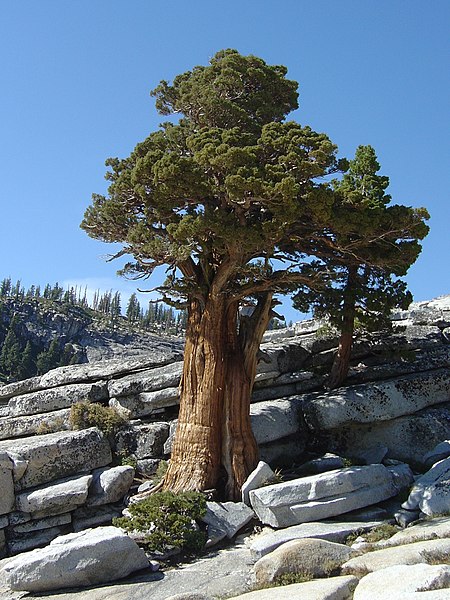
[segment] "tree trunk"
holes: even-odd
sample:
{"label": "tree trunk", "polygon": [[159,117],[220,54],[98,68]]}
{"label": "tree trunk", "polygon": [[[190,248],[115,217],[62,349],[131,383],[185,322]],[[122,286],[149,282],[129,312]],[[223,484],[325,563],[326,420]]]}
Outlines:
{"label": "tree trunk", "polygon": [[189,490],[203,490],[215,487],[219,475],[221,444],[221,427],[223,403],[223,391],[225,375],[223,350],[224,346],[224,328],[225,304],[223,300],[209,301],[204,308],[198,300],[193,300],[189,306],[184,357],[183,373],[180,386],[180,409],[177,428],[168,469],[164,481],[164,488],[177,492]]}
{"label": "tree trunk", "polygon": [[341,332],[339,343],[338,350],[334,359],[328,382],[328,389],[334,389],[342,385],[348,374],[353,343],[353,338],[356,308],[355,306],[356,300],[357,268],[352,266],[349,270],[347,281],[344,291],[344,299]]}
{"label": "tree trunk", "polygon": [[184,357],[184,365],[180,393],[180,412],[168,470],[164,482],[164,488],[177,492],[191,490],[204,490],[218,487],[219,479],[222,474],[226,475],[225,492],[226,499],[239,499],[241,485],[257,464],[258,452],[250,421],[250,398],[256,372],[256,357],[261,339],[270,318],[271,294],[259,303],[252,316],[242,318],[238,328],[238,302],[227,302],[226,297],[209,297],[204,307],[197,301],[193,301],[188,311],[188,324]]}
{"label": "tree trunk", "polygon": [[230,306],[228,322],[227,364],[224,394],[224,406],[222,430],[222,463],[227,474],[226,491],[226,497],[231,500],[241,500],[241,488],[251,471],[256,467],[259,453],[251,425],[250,414],[251,395],[256,374],[257,362],[257,353],[264,333],[271,318],[272,294],[268,293],[261,296],[251,316],[241,316],[238,330],[236,322],[237,310],[236,303]]}

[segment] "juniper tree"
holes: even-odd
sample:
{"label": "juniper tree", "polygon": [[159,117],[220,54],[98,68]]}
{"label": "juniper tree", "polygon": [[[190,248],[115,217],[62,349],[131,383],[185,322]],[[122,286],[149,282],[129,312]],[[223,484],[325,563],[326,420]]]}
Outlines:
{"label": "juniper tree", "polygon": [[334,209],[335,226],[334,231],[334,255],[330,255],[327,263],[331,273],[328,277],[328,285],[321,288],[320,293],[304,285],[294,297],[294,306],[303,311],[313,310],[316,317],[326,317],[340,332],[339,346],[331,370],[328,387],[335,388],[342,384],[348,373],[356,319],[363,328],[370,331],[390,327],[390,312],[394,307],[407,308],[413,299],[404,281],[400,279],[417,258],[421,250],[420,241],[427,235],[428,228],[424,221],[429,217],[425,209],[390,204],[391,198],[385,191],[389,184],[389,178],[378,174],[380,167],[374,149],[370,146],[359,146],[347,172],[340,181],[333,181],[336,194]]}
{"label": "juniper tree", "polygon": [[[133,257],[121,271],[124,275],[147,278],[157,266],[166,265],[167,281],[159,287],[162,299],[175,307],[187,309],[186,338],[183,373],[180,388],[180,412],[170,465],[163,485],[175,491],[215,488],[224,475],[226,497],[238,498],[241,485],[258,460],[257,448],[249,417],[250,396],[256,372],[257,351],[264,332],[273,315],[276,293],[291,291],[301,285],[322,286],[327,258],[336,253],[336,237],[332,230],[336,195],[325,177],[340,171],[346,163],[337,159],[337,148],[326,135],[284,118],[298,106],[297,83],[288,79],[285,66],[270,66],[255,56],[243,56],[233,49],[217,53],[207,66],[199,66],[174,78],[172,85],[163,80],[153,92],[159,112],[164,115],[179,115],[179,122],[166,122],[137,146],[127,159],[107,159],[109,187],[107,195],[94,195],[81,226],[92,238],[123,244],[118,256],[129,255]],[[253,307],[244,314],[239,311],[243,305]]]}

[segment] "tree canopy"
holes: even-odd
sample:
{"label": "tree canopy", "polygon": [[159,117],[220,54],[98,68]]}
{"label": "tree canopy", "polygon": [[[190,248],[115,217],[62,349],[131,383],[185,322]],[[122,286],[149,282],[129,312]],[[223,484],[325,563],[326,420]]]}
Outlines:
{"label": "tree canopy", "polygon": [[[186,346],[178,426],[165,485],[175,490],[215,488],[221,473],[226,472],[226,496],[238,498],[240,486],[258,458],[249,418],[250,396],[256,371],[257,351],[264,331],[273,314],[274,294],[301,290],[330,293],[340,286],[339,275],[368,265],[373,277],[377,272],[401,275],[417,254],[416,241],[424,236],[423,220],[427,215],[402,206],[388,207],[387,179],[376,174],[376,156],[363,150],[347,175],[332,182],[332,177],[348,170],[348,161],[337,157],[337,148],[326,135],[285,117],[298,107],[297,83],[288,79],[286,67],[267,65],[262,59],[229,49],[218,52],[207,66],[199,66],[176,77],[172,83],[164,81],[152,92],[161,115],[179,115],[178,122],[165,122],[134,149],[128,158],[107,160],[109,184],[107,195],[94,195],[81,226],[92,237],[107,242],[119,242],[123,246],[116,256],[131,256],[121,272],[134,278],[149,277],[156,266],[166,265],[168,277],[159,289],[167,302],[187,308]],[[253,306],[244,316],[239,308]]]}
{"label": "tree canopy", "polygon": [[[339,171],[346,164],[336,158],[337,148],[326,135],[292,121],[282,122],[286,114],[297,107],[296,83],[285,78],[286,69],[280,66],[270,67],[256,57],[245,57],[232,50],[217,53],[209,67],[198,67],[175,78],[172,86],[163,81],[153,92],[161,114],[182,113],[179,123],[165,123],[135,148],[128,159],[108,159],[110,185],[107,197],[95,195],[81,225],[89,235],[107,242],[122,242],[124,246],[120,254],[130,254],[135,259],[124,267],[123,274],[147,277],[155,266],[166,265],[173,270],[164,291],[167,301],[177,295],[204,294],[219,269],[226,269],[226,293],[242,298],[266,290],[285,291],[286,284],[305,280],[300,271],[294,269],[290,243],[297,251],[314,253],[313,235],[322,234],[321,228],[333,217],[333,195],[328,185],[320,179]],[[273,258],[289,261],[289,268],[274,268]]]}
{"label": "tree canopy", "polygon": [[358,146],[354,160],[350,161],[348,172],[340,179],[332,182],[338,201],[337,214],[342,223],[335,231],[336,252],[327,261],[330,274],[325,285],[318,291],[303,284],[294,296],[294,306],[304,311],[313,310],[315,317],[325,317],[342,332],[341,343],[334,363],[329,382],[330,387],[336,387],[342,383],[348,372],[352,340],[356,321],[367,330],[387,328],[392,324],[389,318],[391,309],[395,307],[407,308],[413,299],[403,280],[399,279],[416,260],[421,250],[420,241],[427,235],[428,227],[425,222],[429,215],[425,209],[390,204],[391,197],[384,192],[389,184],[389,178],[378,174],[380,167],[374,149],[370,146]]}

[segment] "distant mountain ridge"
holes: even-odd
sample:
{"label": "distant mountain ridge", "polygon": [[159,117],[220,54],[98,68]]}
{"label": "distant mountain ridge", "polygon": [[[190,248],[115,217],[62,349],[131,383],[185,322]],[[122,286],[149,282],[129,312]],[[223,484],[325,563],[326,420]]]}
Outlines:
{"label": "distant mountain ridge", "polygon": [[123,316],[117,315],[113,318],[89,307],[47,298],[13,297],[0,297],[0,381],[6,382],[23,379],[38,374],[42,374],[57,366],[92,362],[106,358],[133,357],[157,350],[162,352],[183,349],[183,337],[158,332],[156,323],[153,331],[146,331]]}

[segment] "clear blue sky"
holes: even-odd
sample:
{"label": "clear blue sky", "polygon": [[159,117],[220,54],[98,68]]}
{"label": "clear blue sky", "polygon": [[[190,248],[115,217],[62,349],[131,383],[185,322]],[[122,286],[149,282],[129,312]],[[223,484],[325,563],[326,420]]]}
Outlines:
{"label": "clear blue sky", "polygon": [[[269,63],[287,65],[289,77],[300,83],[300,109],[291,117],[329,135],[339,147],[341,156],[352,157],[358,144],[371,144],[376,149],[384,174],[390,176],[392,201],[413,206],[426,206],[431,214],[431,230],[418,261],[406,278],[417,301],[450,292],[449,129],[450,2],[446,0],[229,0],[225,2],[172,0],[161,2],[146,0],[2,0],[0,16],[1,83],[0,106],[0,203],[0,277],[20,278],[24,285],[52,283],[75,283],[130,293],[137,286],[114,275],[120,265],[102,260],[109,247],[87,237],[78,227],[93,192],[103,193],[106,189],[104,160],[110,156],[124,157],[161,122],[148,91],[160,82],[206,61],[221,48],[237,48],[241,53],[258,55]],[[287,317],[295,320],[300,315],[284,310]]]}

